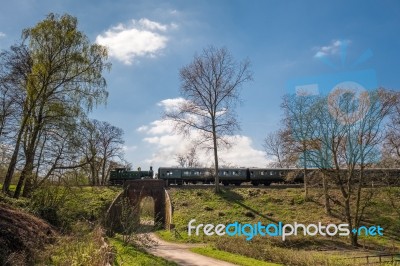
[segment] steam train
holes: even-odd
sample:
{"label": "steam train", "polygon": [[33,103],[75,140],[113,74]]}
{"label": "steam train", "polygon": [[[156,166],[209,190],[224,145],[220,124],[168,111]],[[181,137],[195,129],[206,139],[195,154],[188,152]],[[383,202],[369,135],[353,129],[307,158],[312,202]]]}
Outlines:
{"label": "steam train", "polygon": [[[243,183],[248,182],[255,186],[262,184],[268,186],[274,182],[285,182],[287,174],[297,169],[281,169],[273,168],[269,169],[253,168],[220,168],[218,172],[220,183],[226,186],[231,184],[239,186]],[[215,182],[215,176],[212,168],[186,168],[160,167],[155,177],[166,181],[167,185],[174,184],[178,185],[187,184],[197,184],[195,183],[209,184]],[[141,171],[139,168],[138,171],[133,171],[123,168],[117,168],[111,171],[109,181],[110,185],[121,185],[127,180],[154,178],[154,172],[151,166],[149,171]],[[297,173],[292,179],[293,182],[302,182],[303,178],[302,173]]]}
{"label": "steam train", "polygon": [[[166,167],[160,167],[155,177],[152,166],[149,171],[143,171],[139,168],[136,172],[125,168],[116,168],[110,172],[109,185],[123,185],[125,181],[139,179],[151,179],[155,178],[165,180],[167,185],[176,184],[174,185],[193,184],[209,184],[215,182],[215,177],[214,170],[210,168],[188,168]],[[224,186],[233,185],[239,186],[243,183],[250,183],[254,186],[263,185],[268,186],[272,183],[301,183],[305,180],[302,169],[288,168],[220,168],[218,172],[219,180]],[[393,184],[400,185],[400,169],[389,169],[375,168],[373,169],[365,169],[365,175],[364,182],[367,184]],[[321,177],[319,169],[308,169],[307,180],[312,183],[316,184],[321,183]],[[343,169],[341,173],[345,179],[347,171]],[[329,175],[329,171],[325,171],[325,175]]]}

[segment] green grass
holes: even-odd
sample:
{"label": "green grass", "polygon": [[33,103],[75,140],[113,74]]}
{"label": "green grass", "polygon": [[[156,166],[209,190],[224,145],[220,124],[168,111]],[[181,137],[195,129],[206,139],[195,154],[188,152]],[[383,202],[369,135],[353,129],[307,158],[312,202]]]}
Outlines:
{"label": "green grass", "polygon": [[[14,192],[16,188],[16,185],[15,184],[11,184],[9,188],[10,191]],[[3,187],[3,185],[1,182],[0,185],[0,191]]]}
{"label": "green grass", "polygon": [[[331,223],[338,224],[343,222],[340,218],[340,211],[338,207],[333,206],[334,216],[325,215],[323,204],[322,189],[318,188],[309,189],[312,200],[304,200],[304,190],[300,188],[278,189],[244,188],[233,188],[223,189],[222,193],[217,195],[211,189],[184,189],[170,188],[169,192],[174,206],[173,223],[176,228],[172,231],[158,231],[159,236],[167,241],[188,242],[199,242],[208,243],[217,249],[265,261],[294,265],[310,265],[331,263],[328,265],[346,265],[349,257],[359,256],[363,250],[351,248],[347,237],[320,237],[290,236],[284,241],[277,237],[256,237],[250,241],[240,238],[209,236],[188,236],[187,229],[188,222],[192,219],[196,219],[195,225],[202,224],[227,224],[237,221],[241,223],[255,223],[260,222],[264,224],[275,223],[279,221],[286,223],[296,222],[305,224],[318,223],[327,224]],[[400,252],[400,242],[390,237],[399,232],[400,224],[400,215],[391,205],[384,189],[374,189],[375,196],[370,208],[366,210],[365,224],[381,225],[385,230],[384,237],[360,237],[359,244],[375,251],[364,251],[373,253],[381,251],[390,252]],[[331,189],[331,193],[339,199],[340,191]],[[400,202],[400,188],[394,188],[397,196]],[[338,252],[334,250],[347,250],[347,252]]]}
{"label": "green grass", "polygon": [[103,249],[103,230],[99,227],[94,228],[88,224],[83,222],[77,222],[73,228],[73,232],[67,235],[58,235],[55,242],[51,245],[49,245],[43,250],[38,251],[35,265],[58,265],[62,266],[73,265],[105,265],[108,259],[107,256],[107,251],[111,252],[110,248],[107,250]]}
{"label": "green grass", "polygon": [[198,247],[189,249],[193,252],[210,257],[229,262],[239,265],[246,266],[255,266],[253,265],[262,266],[277,266],[282,264],[279,264],[271,263],[267,262],[258,260],[240,255],[231,253],[224,251],[219,250],[211,247]]}
{"label": "green grass", "polygon": [[31,198],[29,206],[30,210],[50,223],[65,232],[70,230],[72,225],[77,221],[84,220],[93,222],[101,220],[111,203],[121,190],[120,188],[108,187],[66,187],[62,186],[46,185],[35,190]]}
{"label": "green grass", "polygon": [[118,266],[123,265],[136,266],[173,266],[177,265],[176,263],[167,261],[163,259],[141,251],[134,247],[130,245],[124,245],[122,241],[116,238],[111,238],[110,241],[111,245],[115,248],[116,252],[116,256],[115,260],[114,265]]}

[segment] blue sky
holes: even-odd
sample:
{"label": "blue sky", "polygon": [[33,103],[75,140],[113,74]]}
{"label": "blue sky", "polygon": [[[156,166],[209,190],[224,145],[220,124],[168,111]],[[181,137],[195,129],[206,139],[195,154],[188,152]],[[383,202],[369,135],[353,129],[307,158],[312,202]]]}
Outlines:
{"label": "blue sky", "polygon": [[[157,167],[173,165],[175,154],[183,152],[190,144],[175,135],[166,124],[160,121],[163,110],[179,98],[179,68],[191,62],[194,54],[209,45],[226,46],[238,61],[247,58],[251,61],[255,81],[245,84],[242,93],[243,102],[237,110],[242,130],[238,133],[234,148],[221,154],[223,163],[240,166],[264,166],[267,161],[262,150],[262,143],[267,133],[277,129],[282,115],[280,108],[281,99],[285,92],[285,84],[292,79],[368,69],[376,70],[377,85],[392,89],[400,88],[400,1],[196,1],[27,1],[14,0],[3,3],[0,12],[0,49],[5,49],[20,39],[21,29],[33,26],[50,12],[62,14],[68,13],[79,18],[79,28],[87,34],[91,41],[101,43],[110,47],[110,59],[113,65],[112,69],[106,76],[110,95],[106,106],[100,106],[90,116],[122,127],[125,133],[125,148],[126,158],[135,167],[147,168],[151,164]],[[372,57],[355,67],[351,65],[369,48],[372,52]],[[347,59],[342,65],[340,57],[340,46],[347,42]],[[338,68],[334,69],[321,61],[320,54],[330,59]],[[203,161],[209,161],[211,154],[199,153]]]}

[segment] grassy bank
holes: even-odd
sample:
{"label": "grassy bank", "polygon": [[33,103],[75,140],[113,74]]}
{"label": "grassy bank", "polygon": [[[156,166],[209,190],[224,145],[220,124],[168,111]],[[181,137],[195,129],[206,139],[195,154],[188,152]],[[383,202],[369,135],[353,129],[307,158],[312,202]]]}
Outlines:
{"label": "grassy bank", "polygon": [[[120,192],[122,188],[110,187],[75,187],[55,186],[49,185],[36,190],[30,199],[21,198],[17,200],[0,193],[0,202],[9,205],[16,207],[23,212],[30,212],[45,220],[57,229],[58,233],[53,242],[42,249],[38,247],[35,257],[35,265],[106,265],[112,253],[114,257],[113,265],[161,265],[172,266],[176,264],[146,253],[139,247],[124,244],[119,238],[113,238],[105,239],[104,232],[100,225],[106,211],[113,200]],[[108,241],[108,245],[104,244]]]}
{"label": "grassy bank", "polygon": [[339,208],[333,208],[333,216],[326,215],[323,206],[322,189],[311,189],[311,200],[305,201],[303,197],[303,190],[299,188],[277,189],[245,188],[234,188],[224,189],[220,195],[214,194],[213,189],[179,189],[171,188],[170,193],[174,208],[173,222],[175,226],[175,231],[168,232],[164,231],[158,233],[166,240],[184,242],[207,242],[217,249],[265,261],[271,261],[284,264],[301,265],[329,264],[330,265],[350,265],[355,262],[346,259],[355,256],[385,252],[390,253],[400,251],[399,233],[400,225],[399,213],[393,208],[388,200],[385,189],[376,189],[374,198],[366,212],[364,225],[381,225],[385,230],[384,237],[362,237],[359,242],[363,248],[353,248],[346,237],[337,236],[331,237],[290,236],[284,241],[277,237],[255,237],[250,241],[246,241],[244,237],[222,237],[199,235],[201,236],[188,236],[187,229],[189,220],[196,219],[195,225],[201,224],[227,224],[236,222],[253,224],[259,222],[265,224],[281,222],[286,223],[299,223],[308,224],[321,222],[323,224],[338,224],[344,222],[340,219]]}
{"label": "grassy bank", "polygon": [[145,252],[131,245],[126,245],[118,238],[110,238],[110,243],[113,247],[116,253],[114,263],[114,265],[120,266],[124,265],[141,266],[176,266],[177,264],[152,255]]}
{"label": "grassy bank", "polygon": [[255,266],[253,265],[262,266],[278,266],[281,264],[270,263],[239,255],[220,250],[210,247],[197,247],[195,248],[190,249],[190,250],[196,253],[221,260],[244,266]]}

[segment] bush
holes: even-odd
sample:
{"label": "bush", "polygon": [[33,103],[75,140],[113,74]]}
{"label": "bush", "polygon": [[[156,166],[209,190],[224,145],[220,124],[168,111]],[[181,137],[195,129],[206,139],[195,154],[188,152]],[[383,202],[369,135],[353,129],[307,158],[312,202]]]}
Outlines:
{"label": "bush", "polygon": [[86,187],[82,188],[62,186],[58,186],[50,184],[47,184],[35,190],[32,196],[29,208],[33,212],[53,225],[63,231],[70,231],[73,224],[77,221],[84,221],[95,222],[100,220],[103,216],[114,198],[120,191],[120,190],[103,187],[99,188]]}
{"label": "bush", "polygon": [[70,193],[68,188],[63,186],[46,185],[37,189],[36,189],[32,195],[30,207],[31,211],[35,213],[42,218],[47,221],[51,224],[57,227],[62,228],[68,225],[68,223],[65,219],[60,212],[64,207]]}

